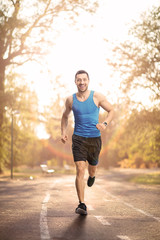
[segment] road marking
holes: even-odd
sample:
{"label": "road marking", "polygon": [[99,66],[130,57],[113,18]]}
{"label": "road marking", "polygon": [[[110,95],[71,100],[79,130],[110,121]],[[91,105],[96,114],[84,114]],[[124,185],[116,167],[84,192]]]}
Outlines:
{"label": "road marking", "polygon": [[[160,218],[159,217],[155,217],[155,216],[140,209],[135,207],[132,205],[128,203],[127,203],[121,199],[113,195],[107,191],[105,190],[102,191],[106,193],[106,194],[119,202],[120,202],[129,207],[133,209],[138,212],[139,212],[146,216],[150,217],[159,222],[160,222]],[[100,186],[96,186],[99,187],[100,189]]]}
{"label": "road marking", "polygon": [[74,187],[74,184],[65,184],[64,187]]}
{"label": "road marking", "polygon": [[105,202],[113,202],[115,200],[111,199],[113,200],[109,199],[104,199]]}
{"label": "road marking", "polygon": [[120,235],[116,236],[122,240],[129,240],[131,239],[127,236]]}
{"label": "road marking", "polygon": [[40,226],[41,240],[50,240],[50,236],[48,228],[47,219],[47,204],[50,198],[50,194],[48,193],[46,193],[46,195],[42,203],[42,207],[40,215]]}
{"label": "road marking", "polygon": [[107,225],[112,225],[102,216],[94,216],[101,224],[106,226]]}
{"label": "road marking", "polygon": [[153,216],[153,215],[142,210],[137,208],[130,204],[125,202],[123,202],[126,206],[130,207],[135,210],[145,215],[154,219],[159,222],[160,222],[160,218],[158,217]]}

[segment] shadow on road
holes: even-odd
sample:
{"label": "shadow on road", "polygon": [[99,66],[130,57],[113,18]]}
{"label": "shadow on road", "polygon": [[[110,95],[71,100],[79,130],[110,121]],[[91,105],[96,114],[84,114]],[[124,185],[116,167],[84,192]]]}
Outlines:
{"label": "shadow on road", "polygon": [[53,238],[53,240],[67,240],[80,238],[78,237],[81,236],[84,234],[86,237],[86,222],[87,216],[85,216],[77,215],[76,219],[73,220],[73,221],[64,233],[63,233],[61,238]]}

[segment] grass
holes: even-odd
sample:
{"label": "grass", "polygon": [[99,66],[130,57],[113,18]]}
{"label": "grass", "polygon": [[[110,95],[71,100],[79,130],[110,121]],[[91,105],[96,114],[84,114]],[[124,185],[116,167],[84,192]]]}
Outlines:
{"label": "grass", "polygon": [[[55,171],[52,176],[52,174],[43,174],[40,167],[38,167],[30,168],[26,166],[22,166],[14,168],[13,177],[13,179],[18,180],[16,179],[28,180],[32,180],[32,178],[35,179],[43,177],[48,177],[53,176],[57,174],[75,174],[75,168],[72,168],[72,167],[68,170],[64,168],[66,167],[59,168],[55,168]],[[136,176],[129,179],[128,180],[128,181],[140,184],[153,185],[160,185],[160,172],[156,172],[156,173],[145,174],[141,174]],[[10,178],[10,170],[8,170],[6,169],[4,173],[0,175],[0,180],[9,180]]]}
{"label": "grass", "polygon": [[[21,166],[13,169],[13,179],[18,180],[16,179],[27,180],[37,179],[37,178],[53,176],[57,174],[73,174],[74,172],[74,170],[72,168],[68,170],[67,170],[64,168],[55,168],[55,172],[52,174],[42,173],[42,171],[40,167],[28,168],[30,167],[25,166]],[[0,175],[0,179],[3,180],[7,179],[6,180],[11,178],[11,175],[10,170],[8,170],[6,169],[3,174]]]}
{"label": "grass", "polygon": [[[24,166],[23,165],[20,169],[20,167],[16,168],[13,169],[13,179],[23,179],[25,180],[30,179],[31,176],[34,180],[35,179],[41,176],[42,174],[39,168],[31,169],[33,168],[28,168]],[[6,169],[0,176],[1,179],[3,180],[7,179],[6,180],[11,178],[11,174],[10,170],[8,170]]]}
{"label": "grass", "polygon": [[156,173],[144,174],[131,178],[130,180],[131,182],[143,184],[154,185],[160,185],[160,172]]}

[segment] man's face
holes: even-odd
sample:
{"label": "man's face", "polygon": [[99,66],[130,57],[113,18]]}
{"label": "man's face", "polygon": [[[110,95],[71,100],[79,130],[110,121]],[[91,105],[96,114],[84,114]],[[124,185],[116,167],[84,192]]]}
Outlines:
{"label": "man's face", "polygon": [[82,73],[84,74],[78,74],[76,77],[75,82],[77,86],[79,92],[84,92],[88,89],[89,81],[88,77],[86,73]]}

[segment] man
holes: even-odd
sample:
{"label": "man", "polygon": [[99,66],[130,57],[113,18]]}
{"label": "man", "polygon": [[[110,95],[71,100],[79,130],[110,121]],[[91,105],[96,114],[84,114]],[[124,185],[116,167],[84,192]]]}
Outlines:
{"label": "man", "polygon": [[[72,138],[72,149],[74,160],[76,167],[76,181],[75,181],[79,204],[75,211],[77,213],[83,215],[87,215],[87,208],[84,201],[84,189],[85,187],[84,178],[86,163],[88,160],[88,169],[89,177],[87,183],[88,186],[91,187],[95,180],[95,175],[98,162],[98,159],[101,148],[101,135],[100,131],[104,131],[113,118],[113,109],[110,103],[106,100],[105,96],[97,92],[91,91],[88,89],[89,81],[89,76],[87,72],[83,70],[79,70],[75,75],[75,83],[77,87],[78,92],[67,98],[65,104],[65,109],[62,116],[61,123],[61,140],[64,144],[68,139],[68,137],[66,132],[68,123],[68,118],[72,109],[74,116],[75,121],[74,132]],[[101,106],[108,114],[104,122],[99,124],[99,112]]]}

